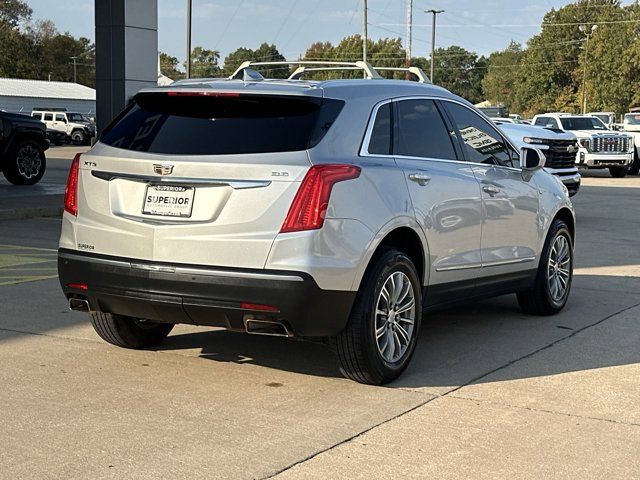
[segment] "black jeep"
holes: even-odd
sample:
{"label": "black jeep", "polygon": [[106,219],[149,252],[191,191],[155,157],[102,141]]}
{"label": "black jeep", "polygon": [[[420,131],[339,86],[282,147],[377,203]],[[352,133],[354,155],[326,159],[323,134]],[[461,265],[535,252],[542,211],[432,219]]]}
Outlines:
{"label": "black jeep", "polygon": [[46,166],[46,160],[44,152],[50,145],[46,137],[46,128],[45,124],[28,116],[0,111],[0,169],[8,181],[16,185],[31,185],[37,183],[44,174]]}

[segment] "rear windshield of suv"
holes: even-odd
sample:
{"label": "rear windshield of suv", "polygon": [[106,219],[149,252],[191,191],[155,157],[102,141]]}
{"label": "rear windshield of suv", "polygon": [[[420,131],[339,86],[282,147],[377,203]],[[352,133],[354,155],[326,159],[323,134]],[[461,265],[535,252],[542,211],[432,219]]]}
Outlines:
{"label": "rear windshield of suv", "polygon": [[131,150],[163,154],[202,155],[260,153],[298,151],[313,147],[321,140],[336,119],[344,105],[343,101],[310,97],[265,95],[249,95],[228,93],[203,95],[195,92],[138,93],[131,105],[106,129],[101,138],[101,142],[116,147]]}

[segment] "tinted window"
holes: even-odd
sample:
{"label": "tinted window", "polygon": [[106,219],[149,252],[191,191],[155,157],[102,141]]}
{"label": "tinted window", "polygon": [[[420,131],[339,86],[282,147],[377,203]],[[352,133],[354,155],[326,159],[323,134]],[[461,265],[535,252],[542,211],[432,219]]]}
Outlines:
{"label": "tinted window", "polygon": [[216,94],[208,95],[154,93],[137,95],[134,101],[106,130],[101,138],[102,142],[115,147],[154,153],[195,155],[263,153],[305,150],[314,146],[321,140],[337,117],[344,103],[336,100],[305,97],[261,95]]}
{"label": "tinted window", "polygon": [[65,120],[65,116],[61,114],[56,114],[55,119],[57,121],[64,122]]}
{"label": "tinted window", "polygon": [[42,115],[41,113],[33,113],[30,115],[34,118],[41,119]]}
{"label": "tinted window", "polygon": [[453,160],[457,159],[450,135],[440,114],[433,100],[405,100],[397,102],[398,121],[397,136],[397,155]]}
{"label": "tinted window", "polygon": [[564,129],[569,130],[609,130],[598,118],[592,117],[562,117],[562,122]]}
{"label": "tinted window", "polygon": [[447,108],[459,132],[461,140],[464,146],[467,158],[470,162],[492,164],[511,167],[515,167],[517,164],[515,160],[516,155],[512,148],[504,142],[503,138],[494,127],[470,109],[458,104],[450,102],[446,102]]}
{"label": "tinted window", "polygon": [[44,116],[44,121],[52,121],[53,119],[53,114],[49,113],[45,113]]}
{"label": "tinted window", "polygon": [[379,107],[372,131],[368,149],[368,153],[373,154],[388,155],[392,153],[391,146],[392,131],[391,114],[392,103],[388,103]]}

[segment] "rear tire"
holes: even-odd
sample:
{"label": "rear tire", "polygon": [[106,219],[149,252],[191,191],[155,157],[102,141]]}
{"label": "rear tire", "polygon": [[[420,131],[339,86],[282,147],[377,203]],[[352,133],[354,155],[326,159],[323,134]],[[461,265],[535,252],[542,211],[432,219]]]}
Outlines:
{"label": "rear tire", "polygon": [[155,346],[167,337],[174,325],[173,324],[159,323],[123,316],[100,312],[91,312],[91,322],[97,334],[104,340],[109,343],[120,347],[132,349],[138,349]]}
{"label": "rear tire", "polygon": [[609,171],[612,177],[617,178],[624,178],[627,174],[628,172],[627,167],[611,167],[610,166]]}
{"label": "rear tire", "polygon": [[[517,299],[523,312],[535,315],[554,315],[563,309],[569,297],[573,274],[573,247],[572,238],[567,224],[560,219],[556,219],[548,232],[533,288],[527,291],[517,292]],[[564,246],[567,250],[565,254]]]}
{"label": "rear tire", "polygon": [[376,256],[367,270],[358,293],[346,328],[330,341],[339,363],[340,369],[344,376],[360,383],[375,385],[381,385],[396,379],[407,367],[414,352],[420,327],[422,311],[422,289],[415,266],[409,257],[396,249],[389,249]]}
{"label": "rear tire", "polygon": [[46,168],[46,159],[43,148],[35,141],[27,140],[20,143],[14,148],[10,150],[5,158],[3,169],[3,173],[6,179],[11,183],[15,185],[32,185],[37,183],[44,175]]}
{"label": "rear tire", "polygon": [[85,133],[79,130],[77,130],[71,133],[71,140],[74,145],[84,145],[86,142],[86,137]]}

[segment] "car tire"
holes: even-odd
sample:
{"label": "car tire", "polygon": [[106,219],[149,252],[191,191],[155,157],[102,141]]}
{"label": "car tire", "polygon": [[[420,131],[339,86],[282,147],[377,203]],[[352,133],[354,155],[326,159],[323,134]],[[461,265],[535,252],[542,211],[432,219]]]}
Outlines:
{"label": "car tire", "polygon": [[547,236],[542,253],[533,288],[529,290],[518,292],[516,297],[523,312],[535,315],[554,315],[563,309],[569,297],[573,275],[573,241],[567,223],[557,218],[552,224]]}
{"label": "car tire", "polygon": [[629,174],[636,175],[640,174],[640,157],[637,150],[634,149],[634,160],[629,169]]}
{"label": "car tire", "polygon": [[84,145],[86,142],[86,136],[84,132],[80,130],[77,130],[72,132],[71,136],[71,140],[74,145]]}
{"label": "car tire", "polygon": [[[339,363],[340,370],[345,377],[364,384],[381,385],[396,379],[405,369],[410,361],[415,349],[420,328],[422,311],[422,289],[416,269],[410,258],[402,252],[394,249],[385,249],[373,259],[365,274],[346,327],[341,333],[331,339],[331,344]],[[405,316],[396,317],[395,309]],[[395,285],[402,285],[397,289],[391,289]],[[399,309],[395,302],[401,302]]]}
{"label": "car tire", "polygon": [[628,172],[627,167],[611,167],[610,166],[609,171],[612,177],[617,178],[624,178],[627,174]]}
{"label": "car tire", "polygon": [[157,345],[168,336],[174,325],[166,323],[158,323],[130,317],[100,312],[90,312],[91,322],[97,334],[104,340],[109,343],[120,347],[132,349],[138,349],[150,347]]}
{"label": "car tire", "polygon": [[16,147],[10,149],[5,159],[3,169],[3,173],[6,179],[11,183],[15,185],[32,185],[37,183],[44,175],[46,168],[46,159],[43,148],[37,142],[30,140],[19,142]]}

